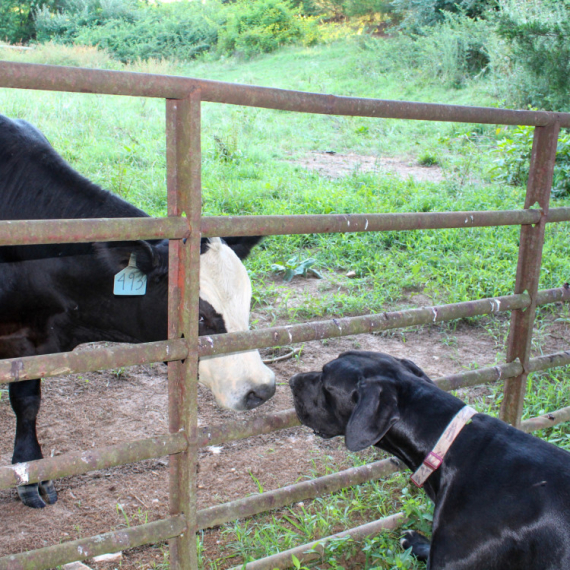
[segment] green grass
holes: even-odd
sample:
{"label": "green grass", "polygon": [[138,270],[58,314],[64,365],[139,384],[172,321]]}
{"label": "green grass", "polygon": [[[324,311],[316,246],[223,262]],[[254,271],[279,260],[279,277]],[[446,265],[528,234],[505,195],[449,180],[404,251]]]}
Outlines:
{"label": "green grass", "polygon": [[[414,528],[429,534],[431,524],[433,508],[422,492],[409,485],[405,474],[398,473],[383,480],[370,482],[310,501],[298,503],[292,507],[226,525],[222,531],[222,537],[226,539],[216,559],[206,559],[200,547],[200,567],[212,569],[225,568],[275,554],[386,516],[402,510],[410,519],[403,528]],[[400,548],[398,542],[402,528],[357,543],[350,538],[338,539],[328,544],[322,557],[307,564],[310,568],[344,568],[382,569],[401,568],[416,569],[425,568],[424,564],[418,562]],[[356,466],[385,457],[385,453],[371,449],[363,455],[350,455],[347,460],[350,465]],[[331,457],[329,466],[322,472],[314,472],[311,477],[332,473],[338,469]]]}
{"label": "green grass", "polygon": [[[204,103],[203,118],[203,207],[206,214],[308,214],[359,212],[400,212],[521,208],[525,190],[490,182],[489,170],[497,137],[493,126],[469,125],[310,115]],[[282,264],[292,257],[316,259],[315,269],[328,274],[332,280],[351,270],[358,276],[339,292],[306,303],[301,310],[281,315],[296,320],[329,315],[346,315],[373,312],[401,300],[405,291],[422,291],[436,302],[452,302],[510,293],[513,289],[518,245],[518,228],[494,228],[486,229],[269,237],[249,263],[259,298],[273,263]],[[157,100],[61,93],[0,91],[0,107],[7,116],[26,118],[39,127],[66,159],[88,177],[155,215],[166,214],[165,172],[164,103]],[[245,62],[234,59],[159,66],[158,71],[173,71],[197,77],[348,95],[465,104],[490,105],[495,103],[484,82],[473,83],[462,89],[452,90],[411,78],[402,83],[397,73],[383,73],[378,51],[359,40],[350,39],[314,48],[292,48]],[[332,180],[296,165],[294,159],[320,149],[382,157],[396,156],[420,163],[437,161],[444,169],[444,182],[438,184],[399,179],[395,176],[359,173]],[[565,260],[567,256],[566,223],[548,227],[541,288],[560,286],[568,277]],[[556,201],[554,205],[568,205],[569,199]]]}
{"label": "green grass", "polygon": [[[494,126],[468,125],[310,115],[213,104],[203,104],[203,209],[207,215],[365,213],[515,209],[523,207],[525,189],[493,182],[490,171],[498,137]],[[422,292],[435,302],[454,302],[513,293],[518,248],[517,227],[456,230],[268,237],[247,264],[253,281],[255,310],[292,322],[321,317],[363,314],[403,305],[409,292]],[[156,216],[166,214],[164,102],[149,99],[9,90],[0,90],[0,113],[28,120],[40,128],[64,157],[83,174]],[[195,77],[343,95],[486,106],[498,104],[484,80],[466,83],[462,89],[448,89],[412,70],[388,70],[389,49],[379,40],[356,38],[311,48],[291,48],[250,60],[204,60],[186,64],[165,62],[123,67],[94,50],[45,46],[34,52],[0,54],[3,58],[181,74]],[[410,527],[429,529],[430,508],[424,495],[406,486],[406,476],[400,475],[383,482],[372,482],[313,502],[225,526],[225,542],[218,558],[202,559],[204,569],[226,568],[241,560],[261,557],[403,509],[411,515]],[[436,163],[443,168],[444,181],[436,184],[356,171],[339,179],[325,178],[294,163],[308,152],[325,150],[404,159],[425,165]],[[319,567],[339,568],[356,559],[362,568],[423,568],[399,550],[397,533],[387,533],[358,545],[348,542],[331,546]],[[525,417],[564,407],[570,398],[566,368],[530,376]],[[321,295],[307,296],[302,304],[289,305],[290,289],[275,280],[272,264],[286,265],[291,258],[317,260],[312,267],[324,275]],[[556,287],[568,280],[568,224],[550,224],[547,228],[540,288]],[[496,384],[472,404],[482,411],[497,413],[502,388]],[[570,450],[568,428],[564,424],[538,434]],[[507,333],[503,321],[488,319],[484,325],[502,347]],[[455,341],[451,325],[441,330],[451,347]],[[552,207],[570,205],[570,199],[556,199]],[[350,270],[357,274],[353,280],[343,276]],[[362,459],[351,456],[353,466]]]}

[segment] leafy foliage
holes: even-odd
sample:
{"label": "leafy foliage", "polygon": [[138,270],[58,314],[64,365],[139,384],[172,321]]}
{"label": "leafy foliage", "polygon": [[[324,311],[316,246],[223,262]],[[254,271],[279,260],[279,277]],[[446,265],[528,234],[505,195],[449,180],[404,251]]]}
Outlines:
{"label": "leafy foliage", "polygon": [[513,92],[515,101],[519,105],[529,105],[554,110],[570,110],[570,2],[564,0],[501,0],[501,12],[497,18],[497,32],[506,42],[509,49],[507,55],[510,61]]}
{"label": "leafy foliage", "polygon": [[459,13],[473,19],[480,17],[487,9],[496,7],[496,0],[393,0],[392,3],[394,11],[402,20],[402,27],[412,31],[416,31],[426,26],[431,26],[443,21],[448,13]]}
{"label": "leafy foliage", "polygon": [[73,40],[78,44],[95,45],[108,50],[118,59],[125,61],[169,58],[186,60],[210,49],[216,45],[218,29],[210,17],[208,7],[199,3],[189,3],[178,2],[159,6],[151,6],[146,10],[138,12],[134,18],[115,18],[99,26],[81,28]]}
{"label": "leafy foliage", "polygon": [[57,5],[45,3],[37,9],[35,16],[35,22],[37,33],[37,40],[41,42],[48,41],[52,39],[67,43],[73,43],[81,29],[91,29],[112,22],[134,22],[138,9],[141,5],[138,0],[59,0]]}
{"label": "leafy foliage", "polygon": [[317,260],[313,258],[307,258],[303,260],[299,260],[297,256],[294,256],[282,264],[272,264],[271,269],[276,272],[283,273],[283,278],[285,282],[290,282],[294,276],[299,275],[306,277],[309,272],[321,279],[324,277],[315,268],[311,267],[316,264]]}
{"label": "leafy foliage", "polygon": [[68,3],[61,10],[53,12],[46,6],[38,12],[36,19],[39,40],[44,41],[51,39],[64,43],[95,46],[107,50],[123,62],[138,60],[171,58],[180,59],[189,59],[197,54],[210,49],[216,44],[218,25],[215,20],[221,5],[215,2],[209,2],[205,5],[197,2],[182,2],[143,6],[136,0],[81,0]]}
{"label": "leafy foliage", "polygon": [[[497,156],[493,170],[495,178],[512,185],[525,185],[528,180],[530,160],[533,141],[534,127],[520,126],[508,132],[508,136],[499,141],[495,152]],[[559,136],[557,148],[556,161],[553,178],[552,193],[554,197],[570,196],[570,134],[564,132]]]}
{"label": "leafy foliage", "polygon": [[397,69],[404,73],[408,70],[420,75],[425,82],[443,84],[447,87],[461,88],[471,79],[486,72],[489,62],[487,45],[489,36],[492,32],[492,26],[485,20],[474,20],[463,14],[446,13],[440,23],[430,27],[423,27],[416,33],[400,33],[389,41],[381,42],[364,42],[368,49],[374,49],[378,54],[378,66],[385,72],[391,72]]}
{"label": "leafy foliage", "polygon": [[0,41],[6,41],[13,44],[18,43],[26,43],[36,37],[36,30],[34,22],[34,16],[37,11],[44,8],[51,9],[59,9],[62,5],[62,0],[2,0],[0,3]]}
{"label": "leafy foliage", "polygon": [[286,0],[258,0],[254,2],[239,1],[227,5],[218,0],[209,0],[205,2],[185,2],[145,4],[140,0],[57,0],[61,3],[55,8],[47,4],[38,9],[35,21],[38,41],[54,40],[62,43],[95,46],[109,51],[115,57],[124,62],[165,58],[188,60],[203,52],[214,51],[225,55],[237,52],[250,56],[257,53],[271,52],[283,45],[298,43],[310,46],[319,40],[319,32],[313,19],[300,17]]}
{"label": "leafy foliage", "polygon": [[298,43],[312,44],[316,42],[318,34],[312,21],[306,22],[296,16],[290,4],[281,0],[259,0],[255,2],[240,0],[227,8],[226,15],[227,19],[220,29],[218,45],[219,52],[227,54],[238,52],[248,55],[271,52],[283,45]]}

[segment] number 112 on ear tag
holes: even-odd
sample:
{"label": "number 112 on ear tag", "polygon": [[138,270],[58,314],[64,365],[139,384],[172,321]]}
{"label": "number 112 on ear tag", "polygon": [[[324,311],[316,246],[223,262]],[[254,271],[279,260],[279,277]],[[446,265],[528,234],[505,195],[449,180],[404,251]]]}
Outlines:
{"label": "number 112 on ear tag", "polygon": [[114,280],[114,295],[124,296],[145,295],[147,282],[147,277],[141,270],[136,267],[136,255],[132,253],[127,267],[115,275]]}

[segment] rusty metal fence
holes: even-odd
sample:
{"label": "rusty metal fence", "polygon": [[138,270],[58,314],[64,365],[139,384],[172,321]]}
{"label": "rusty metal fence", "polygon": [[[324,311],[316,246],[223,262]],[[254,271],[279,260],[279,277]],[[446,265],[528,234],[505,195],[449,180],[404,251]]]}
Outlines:
{"label": "rusty metal fence", "polygon": [[[538,285],[545,228],[548,223],[570,221],[570,208],[548,209],[559,128],[570,127],[570,114],[403,102],[331,96],[178,77],[0,62],[0,87],[161,98],[166,100],[168,218],[60,220],[0,222],[0,245],[128,240],[170,238],[169,311],[168,341],[0,361],[0,384],[65,374],[168,360],[169,434],[89,451],[79,452],[0,468],[0,489],[102,469],[166,455],[170,455],[170,516],[166,519],[118,531],[0,558],[0,570],[44,569],[102,554],[169,539],[172,569],[197,569],[196,531],[388,475],[402,468],[395,460],[385,460],[217,506],[197,511],[195,478],[198,448],[299,425],[293,409],[244,422],[197,428],[197,370],[199,357],[239,351],[453,320],[466,317],[511,311],[512,317],[505,364],[440,378],[437,385],[448,390],[505,379],[502,419],[529,432],[570,420],[570,406],[521,423],[527,375],[531,372],[570,364],[570,351],[530,359],[533,323],[537,306],[570,300],[569,285],[538,292]],[[202,101],[311,113],[422,120],[535,126],[535,131],[526,201],[522,210],[425,213],[277,216],[201,217],[201,165],[200,122]],[[197,337],[200,237],[341,232],[358,232],[502,226],[521,225],[516,287],[513,295],[439,306],[206,337]],[[305,561],[318,555],[327,539],[248,564],[250,569],[289,568],[292,554]],[[340,534],[360,538],[403,523],[402,512]]]}

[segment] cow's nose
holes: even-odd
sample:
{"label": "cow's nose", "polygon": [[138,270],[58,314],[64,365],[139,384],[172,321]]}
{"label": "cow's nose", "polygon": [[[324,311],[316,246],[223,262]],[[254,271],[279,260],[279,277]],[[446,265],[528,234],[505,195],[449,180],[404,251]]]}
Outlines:
{"label": "cow's nose", "polygon": [[255,408],[259,406],[265,402],[272,397],[275,393],[275,384],[273,383],[271,384],[267,384],[257,387],[246,395],[245,400],[246,409],[250,410]]}

